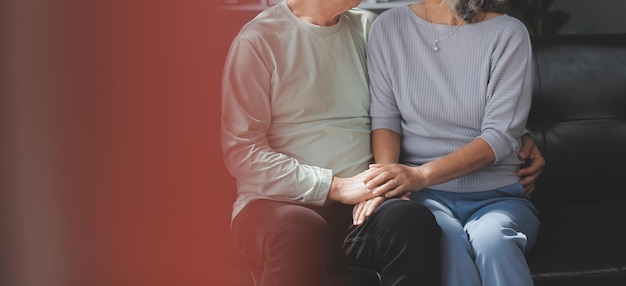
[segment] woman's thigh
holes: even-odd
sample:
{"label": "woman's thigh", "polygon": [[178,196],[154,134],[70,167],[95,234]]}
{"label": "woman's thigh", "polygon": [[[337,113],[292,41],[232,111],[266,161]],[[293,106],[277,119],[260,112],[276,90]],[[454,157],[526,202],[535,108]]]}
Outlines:
{"label": "woman's thigh", "polygon": [[481,244],[494,246],[500,243],[516,242],[520,248],[526,251],[530,250],[534,244],[537,236],[540,223],[537,215],[537,211],[524,192],[521,185],[516,184],[492,191],[493,195],[477,208],[468,215],[465,230],[473,241],[482,240]]}

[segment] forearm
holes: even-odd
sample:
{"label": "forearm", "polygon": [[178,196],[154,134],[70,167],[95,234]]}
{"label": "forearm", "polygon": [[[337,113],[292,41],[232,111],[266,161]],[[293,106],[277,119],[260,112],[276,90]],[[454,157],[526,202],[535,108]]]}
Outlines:
{"label": "forearm", "polygon": [[418,167],[424,179],[425,187],[443,183],[475,172],[493,163],[495,159],[495,155],[487,142],[480,138],[478,138],[447,155],[441,157]]}
{"label": "forearm", "polygon": [[375,162],[381,164],[398,163],[400,154],[401,146],[401,137],[399,134],[388,129],[384,129],[380,128],[382,129],[377,129],[372,132],[372,146],[374,158]]}

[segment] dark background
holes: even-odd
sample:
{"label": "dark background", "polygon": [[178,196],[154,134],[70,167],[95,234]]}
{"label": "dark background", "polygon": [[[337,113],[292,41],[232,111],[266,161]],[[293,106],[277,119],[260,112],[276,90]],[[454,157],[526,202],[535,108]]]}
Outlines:
{"label": "dark background", "polygon": [[614,33],[626,33],[626,22],[623,21],[623,14],[626,9],[626,1],[620,0],[598,0],[594,1],[578,0],[554,0],[549,9],[554,11],[559,10],[567,11],[570,15],[570,19],[566,25],[559,30],[559,34],[592,33],[599,33],[603,34]]}
{"label": "dark background", "polygon": [[[241,26],[259,11],[222,11],[211,1],[118,0],[98,1],[68,0],[9,0],[0,3],[0,285],[12,286],[137,285],[234,285],[247,280],[229,237],[230,212],[235,193],[233,180],[224,169],[219,146],[220,97],[219,87],[223,62],[230,42]],[[552,8],[567,10],[572,18],[560,32],[624,33],[626,29],[619,19],[626,2],[618,0],[588,1],[556,0]]]}

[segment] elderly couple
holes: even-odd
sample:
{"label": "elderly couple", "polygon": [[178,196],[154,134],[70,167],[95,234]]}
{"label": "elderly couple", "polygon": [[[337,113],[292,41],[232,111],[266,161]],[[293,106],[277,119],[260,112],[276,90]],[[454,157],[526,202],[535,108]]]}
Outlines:
{"label": "elderly couple", "polygon": [[223,83],[222,147],[226,166],[237,181],[237,197],[231,218],[234,244],[252,268],[259,269],[258,286],[334,286],[346,265],[367,268],[379,273],[382,285],[533,285],[525,255],[536,239],[540,220],[528,196],[545,163],[533,140],[523,133],[531,103],[533,76],[531,45],[526,27],[518,20],[503,13],[503,0],[427,0],[385,11],[380,16],[356,7],[360,0],[286,0],[263,11],[244,26],[232,43],[225,65]]}

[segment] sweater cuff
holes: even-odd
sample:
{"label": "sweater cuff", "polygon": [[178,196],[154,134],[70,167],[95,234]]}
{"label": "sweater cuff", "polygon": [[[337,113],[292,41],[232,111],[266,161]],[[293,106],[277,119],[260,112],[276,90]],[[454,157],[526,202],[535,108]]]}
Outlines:
{"label": "sweater cuff", "polygon": [[328,201],[328,196],[333,179],[333,175],[332,170],[328,169],[321,168],[320,173],[320,181],[318,187],[318,191],[314,199],[313,204],[320,206],[324,206]]}
{"label": "sweater cuff", "polygon": [[394,118],[374,117],[376,118],[372,118],[371,124],[371,128],[372,130],[379,129],[388,129],[402,135],[402,131],[401,122],[400,118]]}

